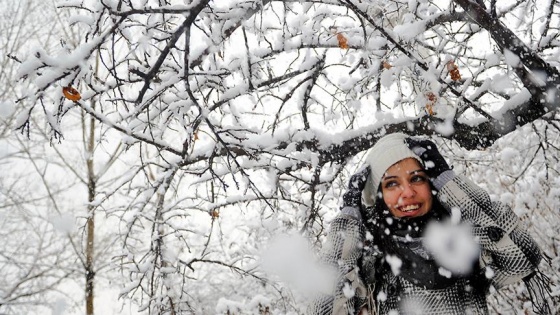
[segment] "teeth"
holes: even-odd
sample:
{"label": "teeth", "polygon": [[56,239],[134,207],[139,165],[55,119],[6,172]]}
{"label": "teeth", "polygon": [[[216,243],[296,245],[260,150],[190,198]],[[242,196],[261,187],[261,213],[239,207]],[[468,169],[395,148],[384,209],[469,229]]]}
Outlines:
{"label": "teeth", "polygon": [[409,211],[413,211],[419,209],[420,206],[417,204],[413,205],[409,205],[401,208],[401,211],[407,212]]}

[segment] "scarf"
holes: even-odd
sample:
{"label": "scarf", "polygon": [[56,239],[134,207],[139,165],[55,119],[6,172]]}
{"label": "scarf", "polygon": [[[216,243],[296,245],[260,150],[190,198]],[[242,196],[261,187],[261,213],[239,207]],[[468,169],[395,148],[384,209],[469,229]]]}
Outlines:
{"label": "scarf", "polygon": [[425,248],[423,244],[423,234],[428,223],[435,221],[440,221],[448,217],[448,213],[436,199],[430,212],[423,216],[411,218],[395,218],[385,209],[376,209],[372,211],[374,216],[368,220],[367,227],[374,236],[375,244],[383,259],[381,268],[375,268],[379,273],[393,272],[394,268],[391,268],[391,263],[386,261],[388,256],[396,257],[400,260],[401,265],[396,274],[417,286],[427,289],[442,289],[448,287],[461,278],[471,278],[475,287],[487,289],[489,282],[476,261],[471,274],[463,275],[455,275],[447,273],[441,274],[441,269],[432,256]]}

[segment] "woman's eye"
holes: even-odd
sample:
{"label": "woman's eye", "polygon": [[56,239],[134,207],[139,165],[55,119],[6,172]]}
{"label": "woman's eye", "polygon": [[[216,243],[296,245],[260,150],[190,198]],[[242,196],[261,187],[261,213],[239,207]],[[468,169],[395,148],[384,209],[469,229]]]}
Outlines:
{"label": "woman's eye", "polygon": [[411,180],[412,183],[423,183],[427,181],[427,178],[423,176],[417,175],[416,175],[412,177]]}
{"label": "woman's eye", "polygon": [[390,188],[395,187],[399,184],[395,181],[389,181],[385,183],[385,188]]}

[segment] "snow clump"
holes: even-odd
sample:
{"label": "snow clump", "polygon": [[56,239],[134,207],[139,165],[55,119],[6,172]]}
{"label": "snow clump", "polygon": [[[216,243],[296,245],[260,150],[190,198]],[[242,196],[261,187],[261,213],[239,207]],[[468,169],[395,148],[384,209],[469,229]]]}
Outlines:
{"label": "snow clump", "polygon": [[[463,223],[454,223],[449,221],[447,222],[433,222],[427,226],[426,233],[423,241],[425,247],[433,256],[437,264],[453,274],[462,275],[470,273],[476,260],[478,259],[480,251],[478,244],[476,243],[472,234],[470,225]],[[444,270],[439,270],[448,276]]]}

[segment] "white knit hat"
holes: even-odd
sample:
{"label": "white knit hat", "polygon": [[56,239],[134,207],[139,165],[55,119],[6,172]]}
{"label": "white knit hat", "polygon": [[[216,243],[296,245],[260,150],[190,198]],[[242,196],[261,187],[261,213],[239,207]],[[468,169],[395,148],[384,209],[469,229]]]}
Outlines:
{"label": "white knit hat", "polygon": [[407,158],[415,158],[423,165],[422,160],[409,148],[405,142],[405,138],[410,137],[402,133],[392,133],[381,138],[377,142],[369,151],[366,157],[365,164],[370,166],[371,172],[364,189],[362,193],[362,198],[365,205],[369,206],[373,206],[375,202],[377,192],[383,176],[388,168],[400,161]]}

